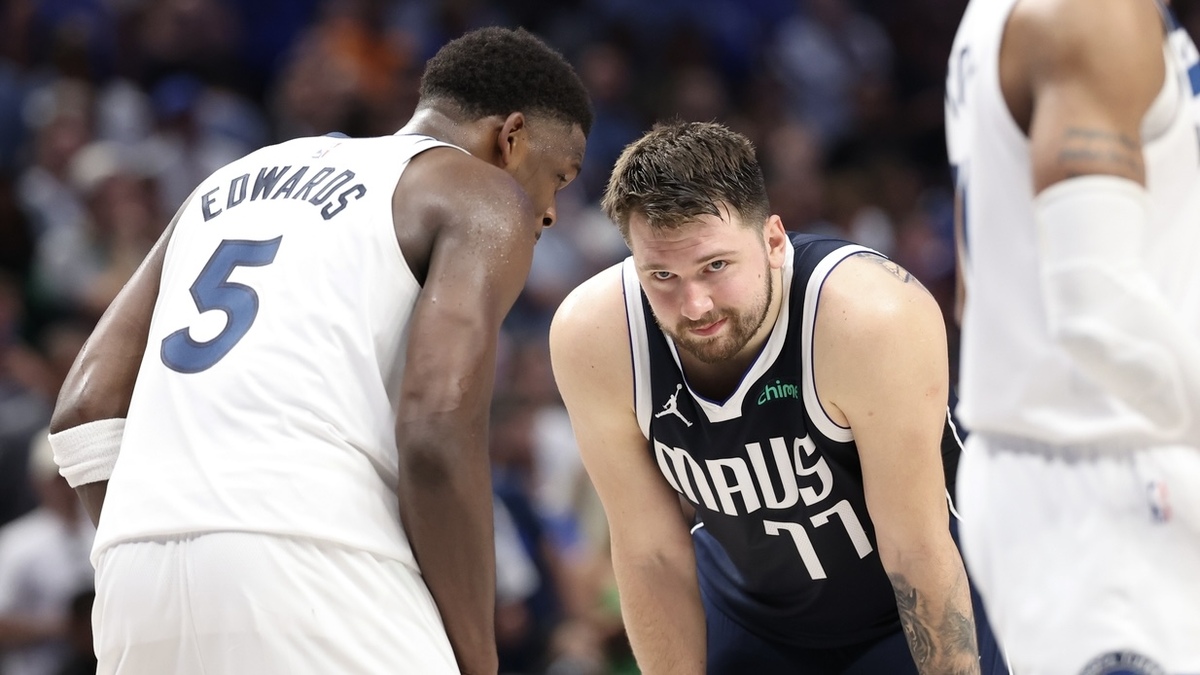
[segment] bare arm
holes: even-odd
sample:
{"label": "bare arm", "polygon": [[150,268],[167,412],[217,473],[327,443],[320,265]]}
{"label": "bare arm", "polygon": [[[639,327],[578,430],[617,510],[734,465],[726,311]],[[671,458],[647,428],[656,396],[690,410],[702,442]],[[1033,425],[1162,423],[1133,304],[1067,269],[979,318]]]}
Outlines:
{"label": "bare arm", "polygon": [[494,384],[497,343],[501,324],[524,284],[532,259],[536,219],[528,199],[513,179],[498,169],[456,152],[447,151],[421,162],[423,169],[402,180],[395,199],[398,223],[412,214],[406,203],[415,190],[424,194],[423,223],[435,231],[425,283],[413,312],[396,428],[399,463],[399,511],[415,557],[441,615],[461,670],[470,675],[495,673],[498,668],[494,633],[495,561],[490,461],[487,450],[488,412]]}
{"label": "bare arm", "polygon": [[[190,198],[181,207],[142,263],[103,314],[95,329],[76,358],[60,390],[50,425],[50,432],[55,433],[90,422],[127,416],[134,386],[146,345],[153,311],[157,298],[167,246],[176,224],[190,202]],[[94,524],[98,524],[107,487],[107,481],[99,481],[76,486],[76,491]]]}
{"label": "bare arm", "polygon": [[1096,174],[1118,176],[1143,184],[1145,180],[1141,142],[1141,122],[1163,84],[1164,73],[1162,20],[1153,3],[1131,3],[1120,0],[1024,0],[1015,6],[1005,33],[1001,78],[1011,110],[1029,134],[1035,193],[1073,177]]}
{"label": "bare arm", "polygon": [[603,271],[571,294],[555,315],[550,334],[551,355],[556,381],[571,419],[584,464],[604,507],[611,533],[613,565],[620,594],[622,617],[640,669],[648,675],[705,673],[706,634],[692,545],[677,497],[659,471],[639,427],[634,409],[631,364],[619,266]]}
{"label": "bare arm", "polygon": [[1141,123],[1164,83],[1163,26],[1154,4],[1113,0],[1025,0],[1016,6],[1006,31],[1002,73],[1006,97],[1019,120],[1028,119],[1037,222],[1039,276],[1048,331],[1080,372],[1145,419],[1147,431],[1164,440],[1200,439],[1200,339],[1186,327],[1146,263],[1144,251],[1155,228],[1145,181]]}
{"label": "bare arm", "polygon": [[900,617],[913,657],[922,675],[953,675],[979,672],[974,620],[964,565],[949,532],[949,519],[940,444],[947,414],[948,362],[944,321],[935,301],[906,270],[878,256],[861,254],[842,262],[831,274],[822,291],[814,332],[815,379],[820,398],[834,420],[852,429],[861,460],[867,507],[876,531],[881,560],[895,591]]}

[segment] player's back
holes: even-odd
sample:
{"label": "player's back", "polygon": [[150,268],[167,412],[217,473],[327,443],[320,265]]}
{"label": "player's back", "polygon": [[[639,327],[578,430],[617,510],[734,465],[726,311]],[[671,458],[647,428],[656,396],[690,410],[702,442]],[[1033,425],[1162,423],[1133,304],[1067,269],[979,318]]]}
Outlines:
{"label": "player's back", "polygon": [[411,553],[398,518],[395,412],[404,364],[406,327],[420,288],[397,243],[391,200],[401,173],[415,154],[442,144],[425,136],[399,135],[375,139],[303,138],[262,149],[219,170],[201,184],[179,218],[167,250],[157,304],[130,409],[119,461],[112,475],[94,554],[119,541],[213,531],[254,531],[329,540],[411,563]]}
{"label": "player's back", "polygon": [[[1018,0],[972,0],[960,25],[950,59],[946,101],[947,142],[959,192],[965,251],[963,266],[966,295],[961,353],[959,415],[970,430],[1014,434],[1050,443],[1085,443],[1105,439],[1144,440],[1154,434],[1151,424],[1081,373],[1050,335],[1040,289],[1030,142],[1010,113],[999,83],[1000,46],[1008,19]],[[1142,143],[1150,208],[1149,229],[1142,235],[1144,264],[1163,293],[1200,335],[1200,289],[1189,254],[1200,245],[1200,148],[1196,143],[1200,116],[1200,71],[1193,43],[1164,8],[1166,81],[1142,123]]]}

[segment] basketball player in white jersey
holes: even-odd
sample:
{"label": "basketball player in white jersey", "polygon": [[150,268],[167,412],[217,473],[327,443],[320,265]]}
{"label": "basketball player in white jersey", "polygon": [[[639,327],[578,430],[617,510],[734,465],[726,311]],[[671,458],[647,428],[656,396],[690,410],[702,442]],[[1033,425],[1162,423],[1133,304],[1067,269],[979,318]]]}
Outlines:
{"label": "basketball player in white jersey", "polygon": [[1195,46],[1165,8],[1152,0],[971,0],[960,26],[950,61],[946,105],[949,151],[959,186],[960,248],[965,289],[959,414],[972,435],[959,468],[965,557],[1015,672],[1027,675],[1093,673],[1200,673],[1200,270],[1194,259],[1200,247],[1200,71]]}
{"label": "basketball player in white jersey", "polygon": [[142,266],[103,318],[61,391],[51,434],[62,473],[77,487],[97,521],[95,631],[100,673],[163,674],[495,673],[493,519],[486,431],[499,326],[524,284],[539,231],[555,221],[555,193],[578,174],[592,117],[586,93],[567,61],[529,33],[489,27],[449,43],[427,64],[415,117],[393,137],[360,139],[332,136],[298,139],[257,151],[215,172],[196,189]]}

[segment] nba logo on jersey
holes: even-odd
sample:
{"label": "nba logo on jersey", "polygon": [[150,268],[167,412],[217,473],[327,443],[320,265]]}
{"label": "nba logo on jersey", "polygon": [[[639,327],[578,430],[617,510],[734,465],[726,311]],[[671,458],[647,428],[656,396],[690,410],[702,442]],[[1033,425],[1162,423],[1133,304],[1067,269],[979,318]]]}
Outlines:
{"label": "nba logo on jersey", "polygon": [[1170,521],[1172,514],[1172,509],[1170,504],[1168,488],[1166,483],[1160,480],[1156,480],[1150,482],[1147,486],[1147,490],[1152,517],[1157,522],[1164,523]]}
{"label": "nba logo on jersey", "polygon": [[1148,658],[1133,652],[1125,651],[1105,654],[1088,663],[1080,675],[1167,675],[1165,670]]}

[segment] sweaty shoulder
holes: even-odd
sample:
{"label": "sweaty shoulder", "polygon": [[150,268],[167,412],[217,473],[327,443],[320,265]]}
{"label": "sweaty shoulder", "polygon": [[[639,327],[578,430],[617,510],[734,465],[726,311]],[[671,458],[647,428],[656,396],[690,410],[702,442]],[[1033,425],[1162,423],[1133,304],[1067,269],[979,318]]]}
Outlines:
{"label": "sweaty shoulder", "polygon": [[[586,389],[590,392],[603,395],[624,406],[632,407],[632,371],[628,320],[626,316],[621,264],[617,264],[597,274],[572,291],[556,311],[550,330],[550,346],[555,376],[561,389]],[[592,394],[593,401],[600,397]]]}
{"label": "sweaty shoulder", "polygon": [[502,247],[505,243],[520,243],[527,238],[530,245],[535,241],[537,219],[528,196],[513,177],[503,170],[456,148],[436,147],[414,156],[398,182],[392,199],[393,221],[401,251],[418,281],[424,284],[434,243],[446,233],[467,239],[482,238]]}

